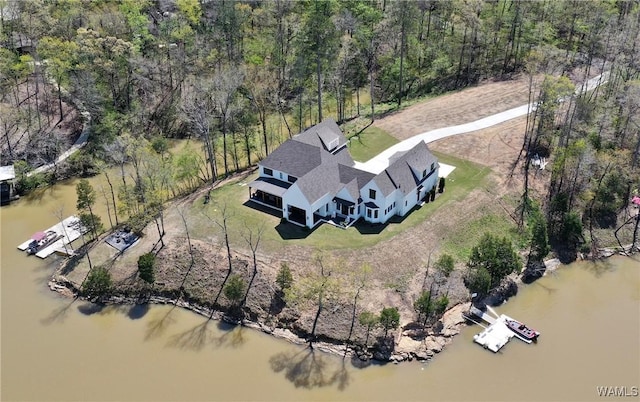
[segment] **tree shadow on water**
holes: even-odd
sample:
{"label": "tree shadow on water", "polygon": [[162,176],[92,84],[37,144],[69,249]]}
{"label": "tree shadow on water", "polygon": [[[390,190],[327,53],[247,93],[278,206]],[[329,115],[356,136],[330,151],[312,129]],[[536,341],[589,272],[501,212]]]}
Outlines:
{"label": "tree shadow on water", "polygon": [[104,310],[105,306],[104,304],[100,304],[88,302],[85,302],[85,303],[78,305],[77,310],[84,315],[90,316],[91,315],[95,314],[100,313]]}
{"label": "tree shadow on water", "polygon": [[132,306],[131,307],[128,312],[127,315],[131,320],[135,320],[143,318],[146,315],[150,308],[149,304],[144,303],[146,304],[136,304]]}
{"label": "tree shadow on water", "polygon": [[207,319],[200,324],[195,326],[188,330],[181,332],[170,337],[167,346],[175,348],[198,351],[202,349],[206,344],[210,343],[212,338],[211,330],[209,327],[210,320]]}
{"label": "tree shadow on water", "polygon": [[55,309],[46,317],[41,320],[41,323],[45,325],[50,325],[56,323],[63,323],[72,305],[77,301],[77,297],[71,300],[71,302],[65,304],[60,307]]}
{"label": "tree shadow on water", "polygon": [[[168,341],[167,346],[181,349],[198,351],[209,345],[215,347],[231,347],[236,348],[242,346],[246,341],[244,334],[244,328],[240,325],[233,325],[218,321],[217,332],[212,325],[213,320],[207,318],[206,320],[190,329],[174,335]],[[215,333],[222,332],[220,336]]]}
{"label": "tree shadow on water", "polygon": [[346,359],[342,359],[341,363],[337,366],[329,360],[329,358],[311,348],[306,348],[296,352],[285,352],[279,353],[271,357],[269,361],[273,372],[284,372],[285,378],[294,384],[295,387],[311,389],[329,386],[336,384],[339,390],[344,390],[350,384],[350,375],[346,365]]}
{"label": "tree shadow on water", "polygon": [[157,338],[163,335],[166,330],[175,320],[172,315],[172,313],[176,308],[175,303],[166,313],[158,317],[152,318],[147,321],[147,327],[145,335],[145,340],[149,340]]}

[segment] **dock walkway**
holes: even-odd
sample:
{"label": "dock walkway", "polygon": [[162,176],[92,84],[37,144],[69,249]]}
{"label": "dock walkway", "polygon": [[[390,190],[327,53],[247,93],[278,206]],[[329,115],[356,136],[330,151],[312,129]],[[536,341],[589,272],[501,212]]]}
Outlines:
{"label": "dock walkway", "polygon": [[[83,232],[80,220],[77,216],[72,215],[64,220],[45,230],[47,231],[52,230],[63,236],[60,239],[39,251],[35,255],[38,257],[43,259],[56,252],[63,254],[70,255],[73,253],[73,249],[71,248],[70,244],[81,236]],[[17,246],[19,250],[24,251],[27,249],[32,240],[31,238]]]}

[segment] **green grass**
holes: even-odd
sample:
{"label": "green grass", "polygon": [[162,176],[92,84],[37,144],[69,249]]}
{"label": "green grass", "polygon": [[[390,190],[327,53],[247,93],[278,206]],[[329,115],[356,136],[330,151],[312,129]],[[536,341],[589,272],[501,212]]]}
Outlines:
{"label": "green grass", "polygon": [[520,244],[520,235],[515,224],[507,217],[503,215],[489,212],[475,220],[470,221],[466,224],[458,227],[445,238],[443,245],[444,252],[451,255],[457,260],[462,262],[466,262],[471,254],[471,250],[485,233],[490,233],[496,236],[502,237],[506,237]]}
{"label": "green grass", "polygon": [[287,223],[281,223],[280,218],[265,212],[243,205],[248,201],[249,190],[246,184],[256,178],[256,173],[239,182],[234,182],[212,191],[210,204],[204,205],[202,197],[196,200],[189,211],[188,219],[191,237],[204,240],[221,236],[221,229],[208,219],[205,214],[220,221],[222,207],[226,206],[229,217],[229,233],[232,245],[236,245],[246,249],[246,244],[242,237],[242,233],[247,231],[247,227],[254,228],[264,225],[265,228],[259,248],[265,252],[276,252],[286,245],[300,245],[325,250],[350,248],[357,249],[374,245],[413,227],[427,219],[437,210],[453,201],[462,199],[475,187],[483,184],[489,169],[457,158],[439,154],[438,157],[445,163],[454,165],[456,168],[449,177],[445,192],[438,195],[435,201],[415,209],[402,219],[398,218],[384,226],[363,224],[360,228],[352,227],[345,230],[326,224],[321,225],[312,231]]}
{"label": "green grass", "polygon": [[[458,226],[454,231],[446,234],[442,246],[444,252],[453,256],[456,260],[464,262],[468,260],[472,247],[476,245],[480,238],[487,232],[499,236],[506,236],[511,239],[518,248],[525,242],[513,221],[498,209],[480,211],[479,218],[468,221],[463,225]],[[474,163],[437,152],[433,152],[441,162],[452,165],[456,167],[447,180],[445,195],[450,196],[449,200],[462,201],[470,191],[477,187],[485,187],[490,185],[486,177],[490,170],[488,167],[483,167]]]}
{"label": "green grass", "polygon": [[364,162],[374,157],[391,146],[399,142],[398,140],[390,135],[385,131],[379,128],[370,126],[366,129],[357,137],[352,137],[349,143],[349,150],[354,160],[361,162]]}
{"label": "green grass", "polygon": [[432,151],[439,161],[445,164],[455,166],[455,169],[446,180],[445,193],[439,195],[438,199],[457,201],[463,200],[470,191],[477,187],[486,186],[486,177],[490,171],[490,168],[459,158],[438,152]]}

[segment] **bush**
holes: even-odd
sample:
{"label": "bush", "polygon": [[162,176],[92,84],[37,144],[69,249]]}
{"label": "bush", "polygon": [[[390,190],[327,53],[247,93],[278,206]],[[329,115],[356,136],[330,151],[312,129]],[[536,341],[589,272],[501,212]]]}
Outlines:
{"label": "bush", "polygon": [[487,295],[491,287],[491,275],[486,268],[481,267],[481,268],[470,270],[466,277],[464,281],[466,286],[471,293],[476,293],[481,296]]}
{"label": "bush", "polygon": [[468,265],[471,270],[483,268],[487,270],[491,277],[491,285],[495,286],[507,275],[521,268],[521,263],[520,258],[514,249],[509,239],[495,237],[487,232],[480,240],[478,244],[472,250]]}
{"label": "bush", "polygon": [[140,256],[138,260],[138,272],[141,279],[148,283],[152,284],[155,280],[155,276],[154,272],[156,256],[153,252],[149,252]]}
{"label": "bush", "polygon": [[433,307],[431,299],[431,295],[429,291],[423,291],[417,300],[416,298],[413,306],[415,311],[424,319],[423,324],[425,324],[430,314],[433,310]]}
{"label": "bush", "polygon": [[438,191],[439,193],[443,193],[445,188],[445,178],[443,177],[442,176],[439,180]]}
{"label": "bush", "polygon": [[380,318],[379,319],[380,323],[385,330],[385,336],[389,330],[398,328],[400,320],[400,315],[397,308],[393,307],[394,308],[383,308],[380,314]]}
{"label": "bush", "polygon": [[290,269],[287,263],[283,262],[278,273],[276,278],[276,282],[282,292],[284,292],[292,286],[293,282],[293,277]]}
{"label": "bush", "polygon": [[447,306],[448,308],[449,301],[448,297],[445,295],[443,295],[437,299],[434,303],[434,311],[436,315],[440,316],[445,313]]}
{"label": "bush", "polygon": [[101,296],[105,294],[111,289],[112,285],[112,281],[111,276],[108,270],[101,266],[97,266],[92,269],[89,274],[83,286],[83,293],[87,296],[92,297],[96,296],[97,297]]}
{"label": "bush", "polygon": [[229,301],[235,304],[239,302],[244,296],[245,284],[244,280],[240,275],[235,274],[230,277],[228,282],[224,288],[224,293]]}

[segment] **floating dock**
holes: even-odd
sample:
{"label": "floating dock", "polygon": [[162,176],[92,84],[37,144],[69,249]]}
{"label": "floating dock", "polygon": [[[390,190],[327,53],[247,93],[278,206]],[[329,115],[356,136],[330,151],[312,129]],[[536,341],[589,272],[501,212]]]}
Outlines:
{"label": "floating dock", "polygon": [[[51,227],[46,230],[47,231],[51,230],[63,236],[60,239],[49,245],[36,253],[36,256],[43,259],[47,257],[55,252],[66,255],[73,255],[73,250],[69,245],[87,231],[80,225],[80,219],[76,216],[71,216]],[[17,246],[19,250],[24,251],[27,249],[32,240],[32,238]]]}
{"label": "floating dock", "polygon": [[[509,329],[506,323],[507,319],[517,321],[512,318],[503,314],[498,315],[491,307],[487,306],[487,308],[494,316],[480,310],[472,306],[469,313],[490,324],[481,333],[474,335],[473,340],[477,343],[495,353],[499,351],[502,347],[508,343],[511,338],[515,337],[529,344],[533,341],[521,336]],[[470,317],[465,317],[475,323],[478,323]]]}

